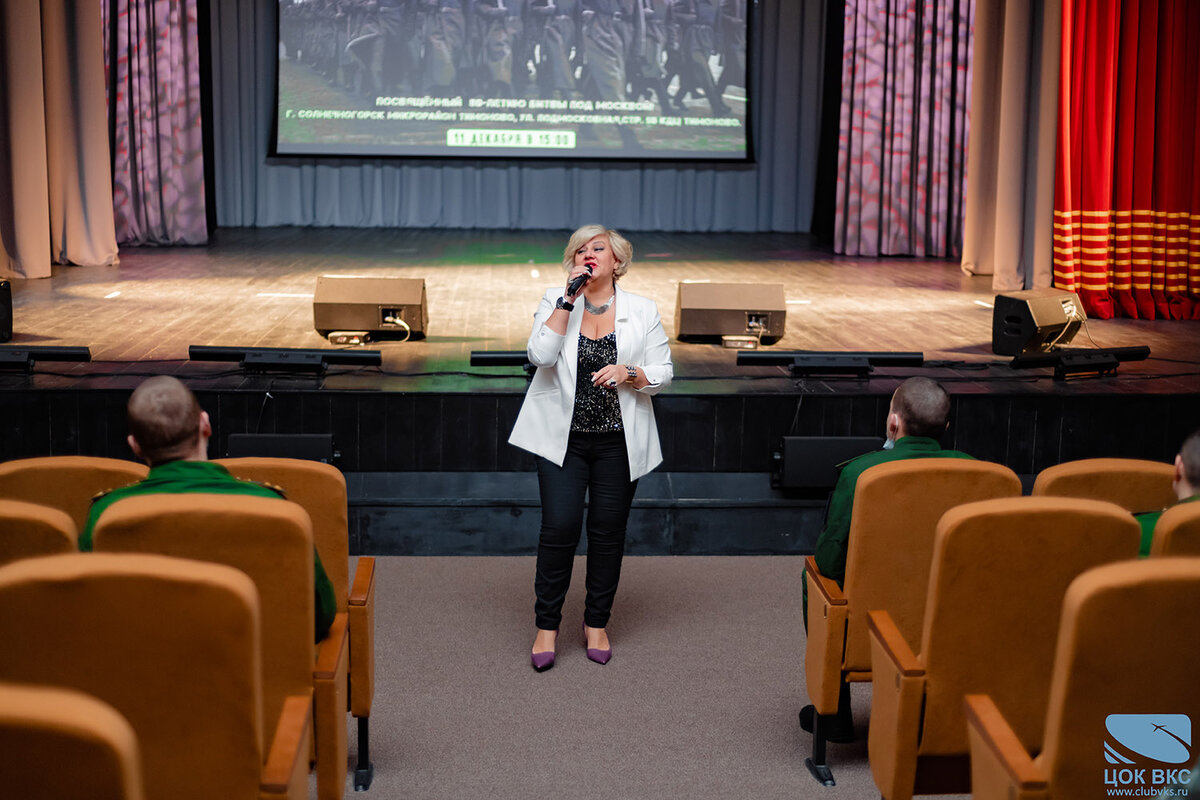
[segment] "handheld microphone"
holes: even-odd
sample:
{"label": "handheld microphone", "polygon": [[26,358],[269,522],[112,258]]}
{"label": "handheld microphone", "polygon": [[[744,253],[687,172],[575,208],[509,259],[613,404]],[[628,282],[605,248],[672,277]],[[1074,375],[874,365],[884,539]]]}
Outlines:
{"label": "handheld microphone", "polygon": [[589,265],[587,274],[582,274],[575,277],[567,286],[567,293],[573,296],[577,295],[581,288],[592,275],[592,269]]}

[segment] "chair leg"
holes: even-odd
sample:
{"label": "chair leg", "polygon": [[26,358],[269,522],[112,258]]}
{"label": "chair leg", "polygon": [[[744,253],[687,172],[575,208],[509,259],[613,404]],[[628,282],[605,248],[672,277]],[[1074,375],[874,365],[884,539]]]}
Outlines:
{"label": "chair leg", "polygon": [[830,718],[826,715],[814,714],[813,735],[813,745],[811,757],[805,760],[805,765],[816,780],[823,785],[831,787],[836,785],[832,772],[826,762],[826,727]]}
{"label": "chair leg", "polygon": [[357,717],[357,747],[358,759],[354,773],[354,788],[355,792],[368,790],[373,780],[374,769],[370,759],[369,728],[369,717]]}

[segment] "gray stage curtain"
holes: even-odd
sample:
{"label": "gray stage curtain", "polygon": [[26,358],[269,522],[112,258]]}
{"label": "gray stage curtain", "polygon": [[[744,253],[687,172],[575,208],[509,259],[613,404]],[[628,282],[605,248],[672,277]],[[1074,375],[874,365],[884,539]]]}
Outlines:
{"label": "gray stage curtain", "polygon": [[51,261],[87,265],[112,264],[118,256],[112,212],[102,54],[100,0],[32,0],[0,3],[0,261],[0,276],[32,278],[49,276]]}
{"label": "gray stage curtain", "polygon": [[751,43],[751,129],[757,162],[749,165],[669,164],[574,165],[564,162],[395,160],[387,161],[294,159],[266,161],[275,108],[275,0],[212,3],[215,164],[215,193],[219,226],[274,226],[283,225],[562,229],[593,221],[631,230],[724,231],[807,231],[811,223],[818,140],[825,3],[806,0],[762,0],[755,5]]}
{"label": "gray stage curtain", "polygon": [[1050,286],[1052,281],[1054,176],[1062,13],[1061,0],[1010,0],[1006,3],[981,2],[977,12],[972,116],[969,149],[962,269],[968,274],[993,275],[993,288],[998,292]]}

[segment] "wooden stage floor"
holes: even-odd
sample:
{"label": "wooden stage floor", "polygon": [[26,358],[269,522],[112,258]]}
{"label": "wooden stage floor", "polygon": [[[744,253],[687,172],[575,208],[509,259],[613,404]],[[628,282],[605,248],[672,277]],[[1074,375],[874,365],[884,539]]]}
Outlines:
{"label": "wooden stage floor", "polygon": [[[151,373],[175,373],[209,389],[236,390],[247,380],[261,387],[262,378],[247,378],[229,363],[187,361],[189,345],[314,348],[330,346],[312,326],[312,293],[319,274],[418,277],[427,281],[429,328],[425,340],[371,343],[384,354],[383,369],[333,368],[319,386],[329,389],[416,392],[524,391],[525,381],[518,368],[470,368],[468,355],[475,350],[523,350],[536,304],[545,286],[561,284],[560,256],[567,232],[340,229],[219,229],[208,246],[192,248],[123,248],[118,266],[101,268],[57,267],[51,279],[14,281],[14,345],[89,346],[91,364],[39,363],[33,375],[0,374],[0,389],[125,388]],[[678,342],[673,329],[678,281],[784,283],[788,307],[786,335],[768,350],[921,351],[929,363],[925,368],[881,369],[870,379],[808,379],[799,387],[806,392],[884,393],[908,374],[927,374],[946,383],[952,393],[1194,393],[1200,391],[1200,322],[1091,321],[1090,334],[1098,346],[1149,345],[1151,359],[1122,365],[1117,375],[1054,382],[1048,369],[1015,371],[990,349],[993,290],[990,277],[966,277],[955,262],[910,258],[864,259],[837,257],[804,234],[634,234],[635,263],[621,285],[656,300],[672,343],[676,382],[670,392],[686,394],[792,393],[798,386],[781,367],[738,368],[734,351],[716,344]],[[1088,346],[1082,334],[1071,344]]]}

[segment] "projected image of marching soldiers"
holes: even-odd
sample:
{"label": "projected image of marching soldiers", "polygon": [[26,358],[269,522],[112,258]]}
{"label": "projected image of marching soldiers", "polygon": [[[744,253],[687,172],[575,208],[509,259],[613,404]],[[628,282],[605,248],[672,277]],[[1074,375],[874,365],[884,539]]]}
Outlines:
{"label": "projected image of marching soldiers", "polygon": [[714,116],[728,116],[732,111],[723,100],[714,80],[710,62],[711,57],[719,55],[716,29],[720,0],[672,0],[670,23],[676,27],[680,42],[680,48],[671,52],[668,64],[668,71],[679,76],[679,85],[672,99],[674,107],[681,109],[686,95],[699,96],[706,98]]}
{"label": "projected image of marching soldiers", "polygon": [[576,98],[576,65],[571,61],[577,38],[579,6],[578,0],[529,0],[526,6],[523,41],[518,60],[532,72],[538,95],[543,98],[567,100]]}

